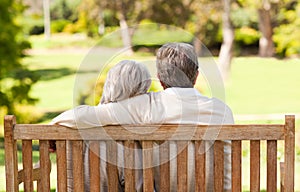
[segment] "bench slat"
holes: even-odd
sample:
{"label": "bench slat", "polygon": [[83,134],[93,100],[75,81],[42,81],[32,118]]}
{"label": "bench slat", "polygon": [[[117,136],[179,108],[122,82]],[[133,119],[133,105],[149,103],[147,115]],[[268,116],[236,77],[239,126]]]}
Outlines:
{"label": "bench slat", "polygon": [[237,192],[241,192],[242,190],[242,180],[241,182],[242,176],[242,164],[241,141],[232,141],[232,178],[232,191]]}
{"label": "bench slat", "polygon": [[41,140],[39,143],[40,151],[40,163],[41,177],[39,181],[38,179],[38,191],[46,192],[50,191],[50,176],[51,164],[49,154],[49,141],[45,140]]}
{"label": "bench slat", "polygon": [[271,140],[267,141],[267,191],[270,192],[276,192],[277,190],[277,141],[275,140]]}
{"label": "bench slat", "polygon": [[14,125],[16,124],[16,120],[15,116],[11,115],[6,115],[4,121],[4,133],[5,141],[4,139],[5,149],[5,159],[6,189],[7,192],[16,191],[18,191],[18,171],[17,152],[17,148],[16,141],[14,138]]}
{"label": "bench slat", "polygon": [[250,191],[260,191],[260,141],[250,141]]}
{"label": "bench slat", "polygon": [[178,152],[177,159],[177,191],[182,191],[180,192],[187,191],[188,191],[187,185],[188,181],[188,142],[186,141],[178,141],[177,144],[177,154]]}
{"label": "bench slat", "polygon": [[135,142],[133,141],[125,141],[124,144],[124,152],[125,174],[125,191],[128,192],[135,191],[135,155],[134,151],[135,147]]}
{"label": "bench slat", "polygon": [[106,150],[107,158],[107,163],[106,163],[108,183],[108,190],[109,192],[113,192],[118,191],[118,186],[119,182],[117,166],[117,143],[114,141],[108,141],[107,143],[106,141],[107,151]]}
{"label": "bench slat", "polygon": [[224,143],[221,141],[215,141],[214,146],[214,191],[217,192],[221,192],[223,191],[224,183]]}
{"label": "bench slat", "polygon": [[33,174],[32,157],[32,140],[23,140],[22,143],[22,156],[24,175],[24,190],[27,191],[33,191]]}
{"label": "bench slat", "polygon": [[295,159],[294,161],[295,156],[294,151],[295,153],[295,116],[293,115],[289,115],[285,116],[285,145],[284,149],[285,153],[284,156],[285,162],[284,167],[285,171],[284,184],[284,191],[293,192],[294,190],[294,182],[295,172],[294,174],[295,166]]}
{"label": "bench slat", "polygon": [[143,179],[144,183],[143,184],[144,192],[153,192],[154,190],[154,181],[153,162],[153,142],[151,141],[142,141],[143,155]]}
{"label": "bench slat", "polygon": [[205,141],[195,141],[195,170],[197,170],[195,173],[195,191],[201,192],[205,192],[206,191],[206,187],[205,183],[206,177],[205,178],[206,172],[206,164],[205,145]]}
{"label": "bench slat", "polygon": [[[56,125],[42,125],[16,124],[14,132],[14,139],[27,139],[38,140],[42,139],[47,140],[64,140],[68,135],[68,140],[81,140],[83,135],[86,140],[137,140],[158,140],[163,141],[172,139],[173,140],[247,140],[284,140],[284,125],[279,124],[257,125],[222,125],[222,128],[218,125],[209,125],[209,126],[210,131],[220,133],[216,136],[213,134],[206,134],[208,127],[208,125],[186,125],[178,130],[178,125],[143,125],[145,126],[129,125],[134,129],[138,129],[146,134],[141,134],[128,130],[121,126],[109,126],[86,129],[81,129],[80,131]],[[151,132],[156,129],[155,133]],[[43,133],[47,132],[47,134]]]}
{"label": "bench slat", "polygon": [[72,158],[73,167],[72,165],[73,171],[73,186],[74,192],[80,192],[84,191],[84,183],[83,164],[83,141],[77,140],[79,141],[74,140],[76,141],[72,141]]}
{"label": "bench slat", "polygon": [[56,141],[56,146],[57,170],[57,181],[61,181],[57,183],[58,191],[67,191],[67,173],[66,169],[67,165],[66,154],[66,141],[62,141],[64,140],[60,141]]}
{"label": "bench slat", "polygon": [[170,146],[169,141],[165,141],[159,145],[159,155],[160,161],[159,159],[160,165],[159,164],[160,174],[160,178],[158,182],[160,183],[160,191],[162,191],[166,192],[170,191],[170,148],[169,150]]}
{"label": "bench slat", "polygon": [[100,142],[98,141],[91,141],[89,147],[89,166],[90,184],[90,191],[96,192],[100,192]]}

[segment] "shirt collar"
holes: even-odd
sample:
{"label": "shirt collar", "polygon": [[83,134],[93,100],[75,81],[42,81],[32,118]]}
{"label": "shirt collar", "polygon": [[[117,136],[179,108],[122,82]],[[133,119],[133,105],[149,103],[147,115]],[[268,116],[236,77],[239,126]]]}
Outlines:
{"label": "shirt collar", "polygon": [[174,87],[170,87],[172,88],[168,88],[163,91],[164,92],[168,94],[176,95],[187,96],[191,95],[202,96],[200,92],[197,89],[193,88],[186,88]]}

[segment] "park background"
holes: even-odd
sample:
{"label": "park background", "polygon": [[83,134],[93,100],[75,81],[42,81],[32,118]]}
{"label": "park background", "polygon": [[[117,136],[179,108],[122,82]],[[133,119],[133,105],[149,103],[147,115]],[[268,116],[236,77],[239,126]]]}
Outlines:
{"label": "park background", "polygon": [[[79,104],[87,104],[94,105],[98,103],[107,70],[120,59],[134,59],[155,66],[155,51],[165,42],[185,42],[193,44],[201,57],[206,47],[210,50],[212,62],[217,63],[224,79],[225,101],[232,109],[236,123],[284,123],[284,114],[296,114],[296,179],[296,191],[300,191],[300,148],[299,120],[300,104],[300,2],[296,0],[221,0],[155,0],[151,1],[141,0],[103,1],[91,0],[1,0],[0,7],[0,117],[0,191],[5,191],[4,146],[3,141],[3,117],[7,114],[16,114],[18,123],[47,123],[58,114]],[[205,75],[200,75],[196,87],[206,96],[213,96]],[[243,162],[249,162],[249,143],[243,144]],[[84,79],[85,89],[74,91],[80,79]],[[156,81],[150,89],[156,91],[161,89]],[[262,175],[266,172],[265,161],[262,157]],[[34,161],[38,159],[38,148],[34,148]],[[243,177],[249,177],[249,171],[243,167]],[[243,191],[249,191],[249,183],[243,183]],[[261,176],[261,186],[265,189],[265,177]],[[99,75],[98,65],[105,66]],[[282,159],[284,154],[278,153],[278,159]],[[98,64],[89,67],[89,62]],[[56,189],[54,179],[52,189]],[[279,150],[283,147],[279,142]],[[56,159],[52,153],[51,158]]]}

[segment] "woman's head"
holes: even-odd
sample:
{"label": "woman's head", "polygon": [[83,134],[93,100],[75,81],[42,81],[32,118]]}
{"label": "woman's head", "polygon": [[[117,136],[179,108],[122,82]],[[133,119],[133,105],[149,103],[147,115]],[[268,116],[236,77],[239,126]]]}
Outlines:
{"label": "woman's head", "polygon": [[120,101],[131,97],[146,93],[150,86],[151,82],[151,77],[149,72],[145,66],[140,63],[130,60],[123,60],[109,70],[104,86],[101,100],[101,104]]}

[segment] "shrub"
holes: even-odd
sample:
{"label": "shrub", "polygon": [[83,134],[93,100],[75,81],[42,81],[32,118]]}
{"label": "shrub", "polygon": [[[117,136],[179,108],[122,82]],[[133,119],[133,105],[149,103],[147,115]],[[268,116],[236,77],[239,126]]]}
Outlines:
{"label": "shrub", "polygon": [[29,35],[39,35],[44,33],[44,25],[36,25],[32,27],[29,31]]}
{"label": "shrub", "polygon": [[62,32],[67,25],[71,23],[71,22],[67,20],[62,19],[60,20],[55,20],[51,22],[51,32],[56,33]]}
{"label": "shrub", "polygon": [[242,45],[256,45],[258,43],[260,36],[258,31],[252,28],[246,27],[241,27],[243,28],[236,29],[235,32],[235,40],[237,44]]}
{"label": "shrub", "polygon": [[279,56],[283,57],[287,57],[295,55],[300,55],[300,40],[299,42],[300,36],[300,19],[298,19],[298,23],[292,24],[288,24],[282,25],[274,29],[274,34],[273,39],[276,46],[276,52]]}

